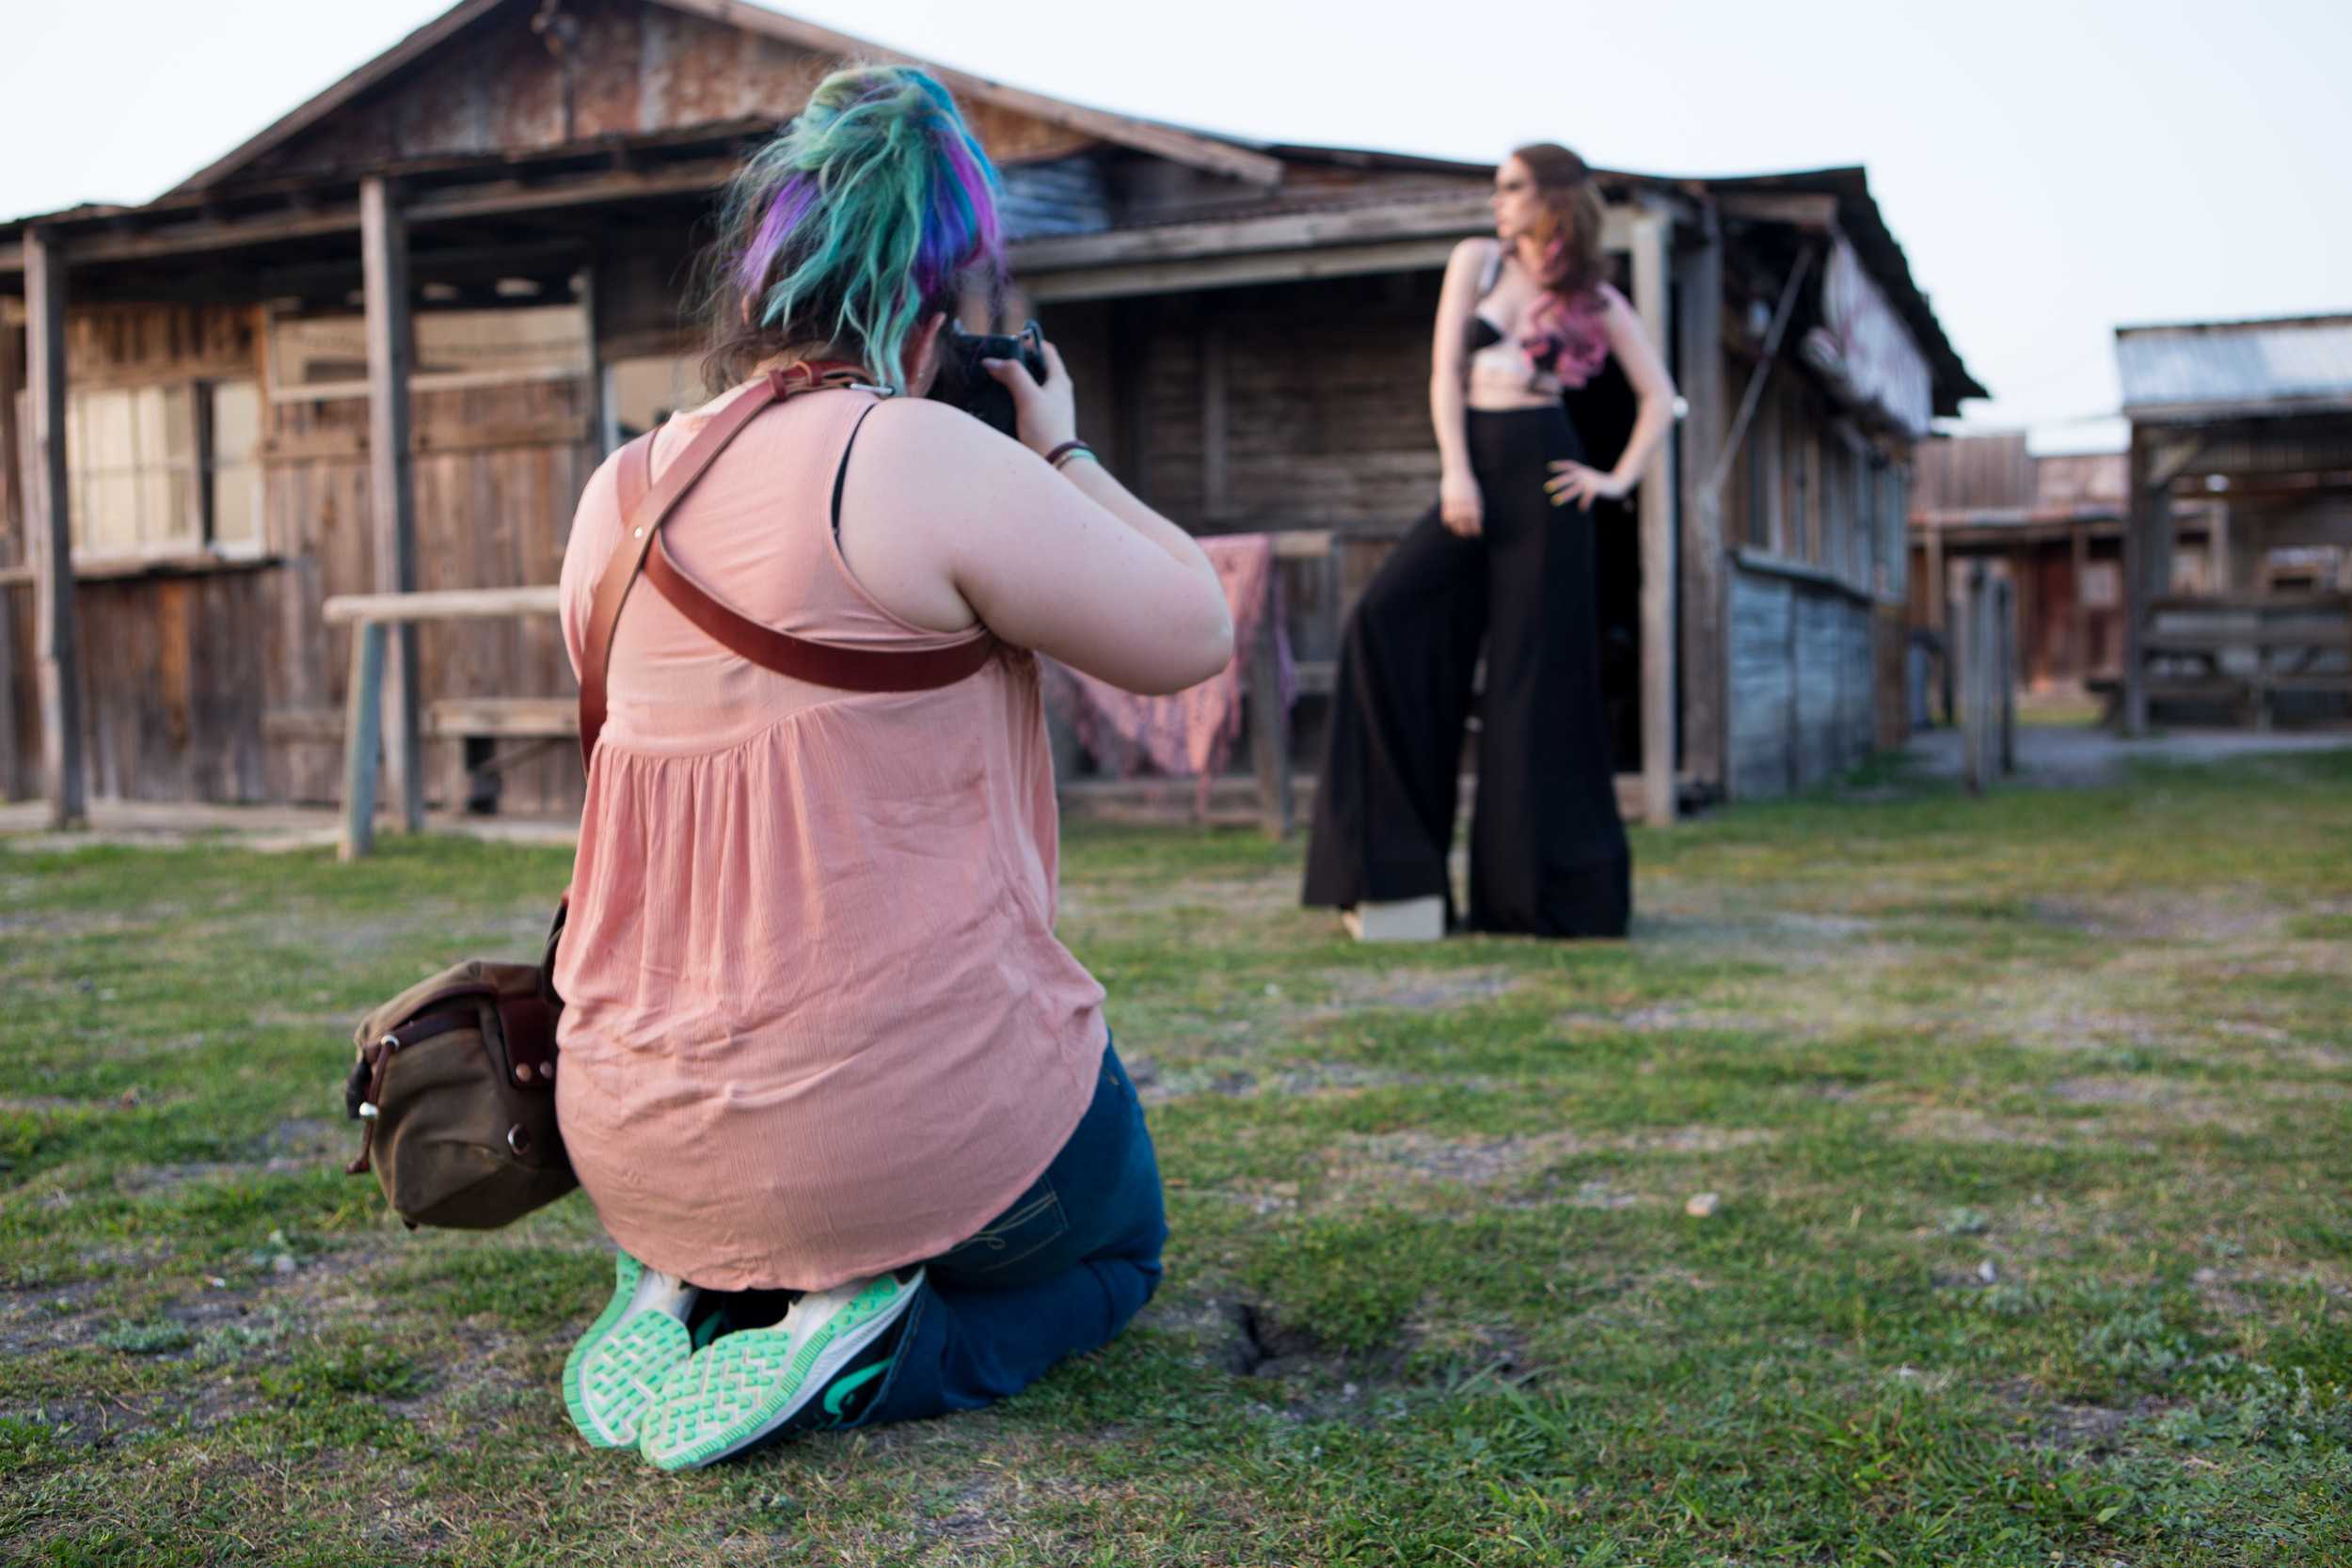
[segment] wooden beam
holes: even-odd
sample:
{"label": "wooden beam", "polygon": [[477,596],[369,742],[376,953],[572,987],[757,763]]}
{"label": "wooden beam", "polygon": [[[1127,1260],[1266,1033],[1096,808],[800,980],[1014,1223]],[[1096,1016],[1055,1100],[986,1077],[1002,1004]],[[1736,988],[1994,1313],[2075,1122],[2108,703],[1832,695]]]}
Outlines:
{"label": "wooden beam", "polygon": [[321,613],[328,625],[363,624],[411,625],[426,621],[463,619],[505,618],[529,614],[558,614],[562,604],[559,586],[547,584],[508,588],[333,595],[326,600]]}
{"label": "wooden beam", "polygon": [[[716,192],[741,167],[739,158],[685,160],[644,170],[611,170],[528,179],[510,178],[449,186],[415,198],[403,214],[411,228],[506,214],[596,206]],[[352,233],[364,228],[361,204],[338,202],[308,210],[291,210],[234,218],[199,219],[128,231],[77,236],[70,246],[71,259],[78,264],[176,258]]]}
{"label": "wooden beam", "polygon": [[1828,193],[1720,190],[1710,193],[1714,203],[1724,217],[1738,220],[1783,224],[1820,233],[1833,232],[1836,226],[1838,201],[1836,196]]}
{"label": "wooden beam", "polygon": [[[1323,249],[1406,239],[1457,239],[1493,232],[1489,198],[1482,189],[1439,198],[1391,201],[1380,205],[1118,229],[1097,233],[1040,238],[1012,245],[1008,261],[1034,292],[1041,276],[1125,264],[1232,257],[1240,254]],[[1628,251],[1640,214],[1628,207],[1609,208],[1602,235],[1605,250]]]}
{"label": "wooden beam", "polygon": [[[1671,428],[1652,456],[1639,485],[1641,659],[1644,818],[1654,826],[1671,825],[1677,817],[1675,578],[1677,505]],[[1672,360],[1668,333],[1667,216],[1653,211],[1635,220],[1632,238],[1632,304],[1662,363]]]}
{"label": "wooden beam", "polygon": [[1722,341],[1723,246],[1710,213],[1695,228],[1695,243],[1678,251],[1676,258],[1678,360],[1674,371],[1686,409],[1677,436],[1678,582],[1681,624],[1682,768],[1705,785],[1723,790],[1726,781],[1729,659],[1724,526],[1719,497],[1709,505],[1705,487],[1724,439],[1729,413],[1724,404]]}
{"label": "wooden beam", "polygon": [[[19,465],[24,434],[19,425],[19,395],[26,387],[25,343],[16,323],[0,317],[0,567],[7,567],[24,558],[31,515],[26,493],[30,483],[31,464]],[[0,776],[0,787],[5,787],[5,776]]]}
{"label": "wooden beam", "polygon": [[[365,325],[370,388],[370,513],[377,586],[385,592],[407,592],[417,585],[409,384],[413,356],[405,223],[388,181],[372,175],[361,182],[361,199]],[[423,824],[417,637],[413,626],[403,626],[389,636],[382,711],[389,782],[406,831],[419,832]]]}
{"label": "wooden beam", "polygon": [[1276,840],[1287,837],[1294,824],[1295,801],[1291,762],[1291,718],[1282,698],[1277,642],[1281,598],[1279,572],[1269,570],[1266,579],[1266,599],[1247,656],[1246,692],[1250,717],[1253,759],[1260,790],[1263,832]]}
{"label": "wooden beam", "polygon": [[2136,423],[2132,430],[2127,467],[2127,520],[2123,537],[2123,731],[2134,737],[2146,733],[2148,710],[2148,680],[2143,648],[2150,598],[2146,563],[2148,540],[2154,529],[2161,493],[2150,483],[2153,465],[2150,436]]}
{"label": "wooden beam", "polygon": [[1226,333],[1221,319],[1212,316],[1203,325],[1200,345],[1200,388],[1202,467],[1201,514],[1204,519],[1221,518],[1227,511],[1229,500],[1228,384]]}
{"label": "wooden beam", "polygon": [[24,388],[24,340],[15,323],[0,316],[0,798],[12,799],[33,787],[20,781],[24,768],[17,743],[17,717],[14,628],[18,597],[9,585],[10,575],[19,570],[28,547],[31,515],[24,491],[35,465],[18,420],[19,393]]}
{"label": "wooden beam", "polygon": [[1009,264],[1032,286],[1040,275],[1136,262],[1193,260],[1247,253],[1327,247],[1406,238],[1458,238],[1493,230],[1488,198],[1481,192],[1432,200],[1394,201],[1373,207],[1145,226],[1094,233],[1039,238],[1010,246]]}
{"label": "wooden beam", "polygon": [[2071,532],[2070,544],[2074,587],[2072,612],[2073,665],[2077,682],[2088,682],[2093,675],[2090,632],[2090,610],[2085,591],[2090,561],[2090,529],[2076,526]]}
{"label": "wooden beam", "polygon": [[25,234],[28,400],[36,472],[28,477],[34,497],[26,511],[36,581],[36,666],[51,827],[57,830],[79,828],[87,821],[67,453],[66,266],[40,228]]}
{"label": "wooden beam", "polygon": [[1024,284],[1040,304],[1133,297],[1267,283],[1442,269],[1457,241],[1452,237],[1150,262],[1027,276]]}
{"label": "wooden beam", "polygon": [[372,852],[382,722],[381,700],[387,630],[380,625],[360,625],[354,629],[344,736],[346,753],[343,787],[344,823],[338,858],[348,862]]}

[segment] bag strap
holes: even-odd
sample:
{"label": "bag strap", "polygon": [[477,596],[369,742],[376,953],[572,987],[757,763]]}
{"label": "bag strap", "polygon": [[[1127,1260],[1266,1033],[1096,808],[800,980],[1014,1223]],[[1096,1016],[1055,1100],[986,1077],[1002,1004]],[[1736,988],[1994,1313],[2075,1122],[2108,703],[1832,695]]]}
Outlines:
{"label": "bag strap", "polygon": [[965,641],[936,649],[909,651],[826,644],[776,630],[744,616],[694,583],[675,562],[659,533],[675,505],[729,443],[771,404],[805,391],[863,385],[863,372],[854,366],[830,361],[771,372],[699,432],[657,483],[651,478],[651,432],[623,449],[618,475],[626,532],[597,580],[593,596],[580,678],[580,726],[583,763],[590,761],[607,716],[609,663],[612,638],[622,606],[641,573],[687,619],[732,652],[761,667],[817,685],[861,692],[929,690],[963,679],[983,666],[994,651],[994,639],[983,629]]}

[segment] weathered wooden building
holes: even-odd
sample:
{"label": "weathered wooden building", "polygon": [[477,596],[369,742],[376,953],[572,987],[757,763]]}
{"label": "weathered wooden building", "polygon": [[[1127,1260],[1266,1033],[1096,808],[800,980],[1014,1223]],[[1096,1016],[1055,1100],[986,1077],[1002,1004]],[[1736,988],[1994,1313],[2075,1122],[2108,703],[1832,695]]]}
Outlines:
{"label": "weathered wooden building", "polygon": [[[2274,721],[2341,723],[2352,719],[2352,315],[2118,328],[2116,359],[2131,432],[2124,575],[2126,600],[2123,712],[2126,729],[2137,734],[2153,719],[2225,719],[2264,727]],[[2185,575],[2176,565],[2184,506],[2218,502],[2208,573]]]}
{"label": "weathered wooden building", "polygon": [[[382,587],[485,587],[552,581],[574,499],[602,451],[686,396],[695,333],[679,312],[685,267],[727,173],[832,68],[882,50],[735,0],[468,0],[154,201],[0,224],[0,451],[9,454],[0,522],[0,789],[73,795],[40,757],[72,752],[78,715],[87,788],[136,799],[333,800],[348,635],[321,622],[325,596]],[[1761,796],[1812,784],[1899,733],[1908,475],[1914,442],[1977,387],[1940,328],[1856,168],[1723,181],[1607,174],[1609,250],[1683,390],[1689,412],[1630,505],[1603,512],[1600,621],[1628,807],[1661,820],[1686,797]],[[942,69],[1006,175],[1020,289],[1072,359],[1089,428],[1130,483],[1197,531],[1275,530],[1299,563],[1291,610],[1310,692],[1334,647],[1340,606],[1435,491],[1424,388],[1438,271],[1456,240],[1486,231],[1489,166],[1243,141],[1108,114]],[[570,688],[551,623],[427,626],[393,685],[421,713],[429,764],[393,772],[448,781],[489,699],[559,696]],[[559,745],[507,773],[511,804],[560,808],[578,798],[578,763]],[[1631,426],[1631,396],[1613,372],[1577,396],[1573,411],[1601,463]]]}
{"label": "weathered wooden building", "polygon": [[[2123,667],[2122,550],[2127,460],[2122,452],[2032,456],[2022,432],[1936,438],[1919,445],[1912,499],[1910,625],[1944,637],[1968,565],[1981,560],[2015,586],[2020,689],[2040,696],[2103,694],[2119,689]],[[2177,593],[2202,593],[2212,578],[2207,549],[2223,508],[2218,499],[2200,498],[2176,507],[2173,578]]]}

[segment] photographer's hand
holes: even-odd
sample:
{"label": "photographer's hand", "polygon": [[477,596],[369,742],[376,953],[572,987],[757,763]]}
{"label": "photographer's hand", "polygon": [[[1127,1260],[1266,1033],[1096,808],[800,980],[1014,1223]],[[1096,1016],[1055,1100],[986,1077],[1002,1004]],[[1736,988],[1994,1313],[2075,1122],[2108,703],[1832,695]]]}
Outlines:
{"label": "photographer's hand", "polygon": [[1009,389],[1014,401],[1018,439],[1041,457],[1076,437],[1073,386],[1058,351],[1049,340],[1041,344],[1048,375],[1042,385],[1033,378],[1025,366],[1018,360],[986,359],[980,363],[990,375]]}

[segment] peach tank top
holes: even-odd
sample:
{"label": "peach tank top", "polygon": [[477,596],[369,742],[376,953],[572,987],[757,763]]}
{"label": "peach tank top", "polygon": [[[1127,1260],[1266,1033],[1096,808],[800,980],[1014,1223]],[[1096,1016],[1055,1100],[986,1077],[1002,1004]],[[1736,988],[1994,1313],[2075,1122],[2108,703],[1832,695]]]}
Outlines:
{"label": "peach tank top", "polygon": [[[609,719],[589,776],[557,986],[564,997],[557,1101],[568,1153],[607,1229],[633,1258],[708,1288],[820,1290],[938,1254],[974,1235],[1041,1176],[1089,1107],[1105,1039],[1102,988],[1056,938],[1058,821],[1034,656],[1006,647],[973,677],[929,692],[855,694],[811,686],[753,665],[717,643],[641,582],[619,619],[611,662]],[[898,619],[859,586],[834,541],[829,510],[838,465],[869,394],[832,390],[800,396],[752,421],[671,514],[663,537],[685,574],[752,619],[818,641],[915,649],[961,641]],[[605,462],[582,493],[562,571],[563,632],[578,671],[595,580],[622,531],[614,461]],[[657,479],[726,398],[664,425],[651,453]]]}

